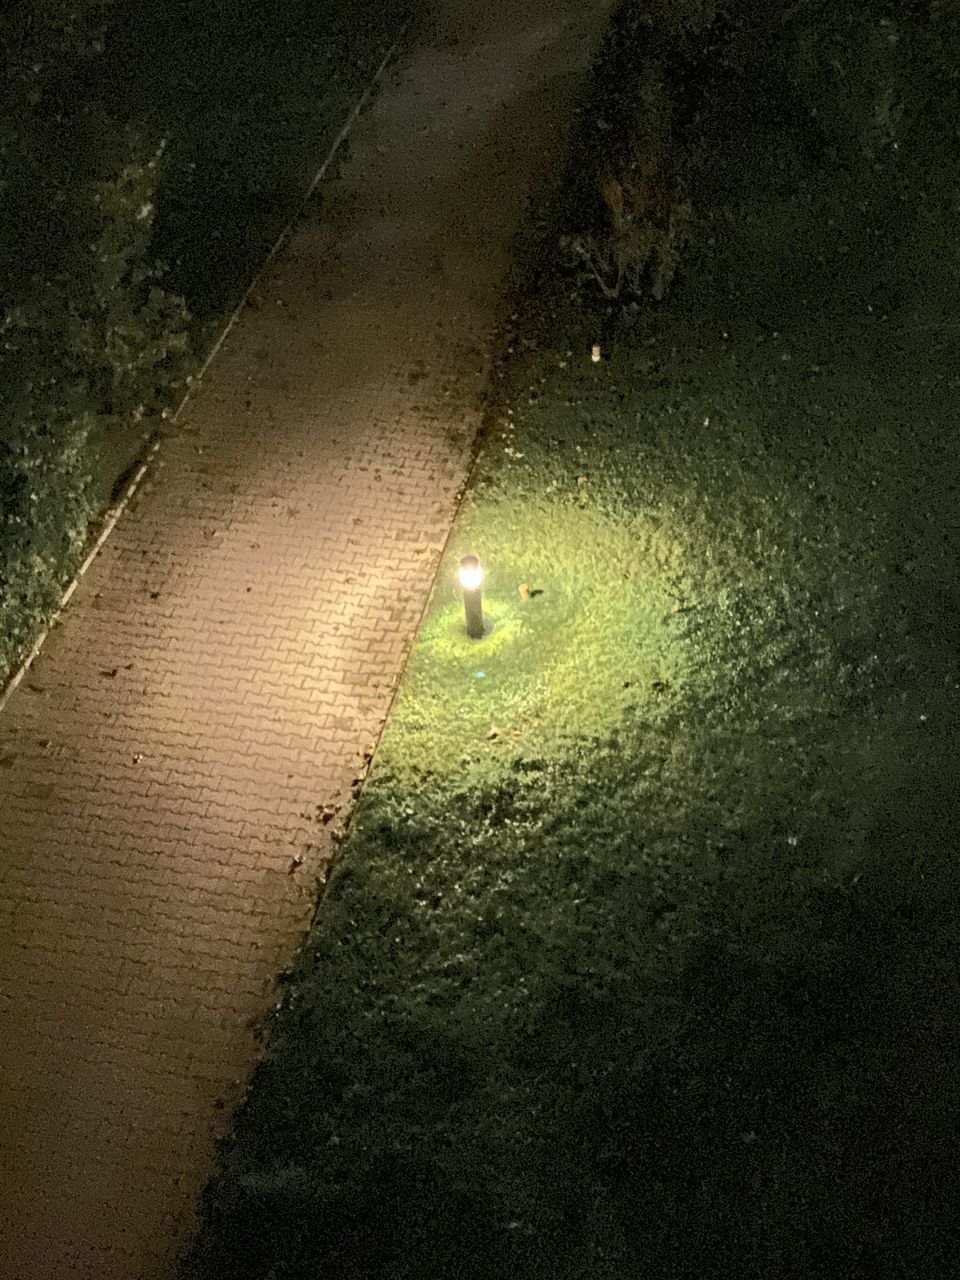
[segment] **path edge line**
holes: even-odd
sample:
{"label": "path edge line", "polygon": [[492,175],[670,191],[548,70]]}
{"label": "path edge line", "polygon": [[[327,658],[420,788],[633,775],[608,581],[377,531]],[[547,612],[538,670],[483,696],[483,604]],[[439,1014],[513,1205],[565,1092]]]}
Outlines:
{"label": "path edge line", "polygon": [[[360,784],[333,837],[333,852],[314,877],[314,899],[307,926],[291,960],[283,971],[275,977],[272,990],[282,992],[285,1006],[287,994],[283,983],[294,972],[324,909],[331,883],[349,846],[352,824],[391,721],[420,632],[438,590],[441,572],[451,544],[458,532],[462,512],[473,492],[474,480],[489,434],[490,409],[485,386],[483,390],[478,424],[473,436],[461,484],[454,496],[448,527],[438,550],[425,595],[405,647],[383,719],[357,771]],[[268,1034],[278,1011],[274,1007],[258,1023]],[[495,374],[498,361],[494,354],[487,375],[487,383]],[[492,336],[492,345],[502,336],[499,323]]]}

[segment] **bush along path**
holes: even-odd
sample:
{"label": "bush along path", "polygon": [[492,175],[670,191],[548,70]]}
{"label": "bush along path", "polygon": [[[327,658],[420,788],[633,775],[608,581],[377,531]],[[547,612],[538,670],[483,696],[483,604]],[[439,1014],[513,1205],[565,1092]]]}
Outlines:
{"label": "bush along path", "polygon": [[[960,873],[956,860],[958,730],[956,321],[960,277],[955,214],[958,21],[861,5],[745,6],[741,24],[701,5],[622,6],[595,70],[565,191],[532,215],[489,434],[350,834],[269,1033],[269,1047],[204,1200],[204,1228],[186,1277],[655,1277],[950,1276],[956,1256],[958,1071]],[[607,176],[640,189],[652,139],[665,139],[690,228],[671,272],[649,250],[669,224],[609,206]],[[487,635],[468,639],[453,572],[466,552],[485,561]],[[588,233],[601,254],[634,253],[615,300],[606,297],[584,252]],[[830,89],[835,109],[816,132],[802,103]],[[631,122],[608,147],[596,140],[629,107]]]}
{"label": "bush along path", "polygon": [[98,1280],[161,1280],[191,1230],[194,1203],[258,1049],[252,1028],[275,1001],[273,981],[301,941],[337,823],[357,789],[430,586],[467,469],[509,249],[529,192],[560,160],[574,84],[598,21],[569,4],[485,19],[442,4],[423,22],[404,64],[358,124],[345,177],[327,184],[255,291],[151,471],[0,718],[0,1002],[4,1032],[0,1072],[0,1275],[29,1280],[73,1275]]}

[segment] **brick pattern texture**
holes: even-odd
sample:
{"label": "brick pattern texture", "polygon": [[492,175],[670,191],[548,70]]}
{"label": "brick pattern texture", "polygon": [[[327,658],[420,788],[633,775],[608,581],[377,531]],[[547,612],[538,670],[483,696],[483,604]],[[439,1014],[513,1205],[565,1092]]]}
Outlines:
{"label": "brick pattern texture", "polygon": [[274,999],[274,975],[290,961],[310,917],[316,880],[331,855],[329,828],[316,820],[322,806],[346,806],[385,717],[465,479],[510,244],[528,196],[555,166],[569,123],[569,101],[601,22],[599,9],[584,17],[569,0],[531,0],[509,16],[476,14],[461,0],[441,0],[356,130],[346,176],[330,183],[266,273],[131,503],[0,719],[0,1272],[4,1280],[166,1280],[189,1230],[214,1149],[257,1057],[253,1024]]}

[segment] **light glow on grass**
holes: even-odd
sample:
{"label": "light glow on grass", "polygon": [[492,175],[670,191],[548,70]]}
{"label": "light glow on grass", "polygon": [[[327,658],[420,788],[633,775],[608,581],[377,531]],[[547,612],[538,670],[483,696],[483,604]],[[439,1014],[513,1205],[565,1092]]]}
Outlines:
{"label": "light glow on grass", "polygon": [[[478,643],[465,635],[456,573],[449,571],[459,560],[459,548],[449,551],[417,640],[382,751],[392,770],[443,771],[490,739],[491,728],[497,728],[496,746],[520,750],[610,730],[629,706],[676,679],[684,663],[680,630],[669,617],[673,597],[670,583],[684,572],[680,539],[661,527],[627,527],[586,506],[549,497],[527,500],[510,511],[500,501],[471,503],[463,514],[458,542],[467,543],[482,531],[490,582],[483,600],[488,630],[480,642],[484,679],[476,680]],[[392,742],[404,744],[393,759]]]}

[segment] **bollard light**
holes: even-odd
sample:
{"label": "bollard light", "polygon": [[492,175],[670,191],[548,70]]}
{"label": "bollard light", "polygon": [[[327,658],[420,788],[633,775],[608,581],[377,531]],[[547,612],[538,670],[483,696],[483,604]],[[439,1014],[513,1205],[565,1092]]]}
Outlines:
{"label": "bollard light", "polygon": [[463,591],[467,634],[472,638],[481,638],[484,633],[484,625],[482,609],[481,592],[483,580],[483,569],[477,557],[473,555],[467,555],[461,559],[459,569],[459,581]]}

